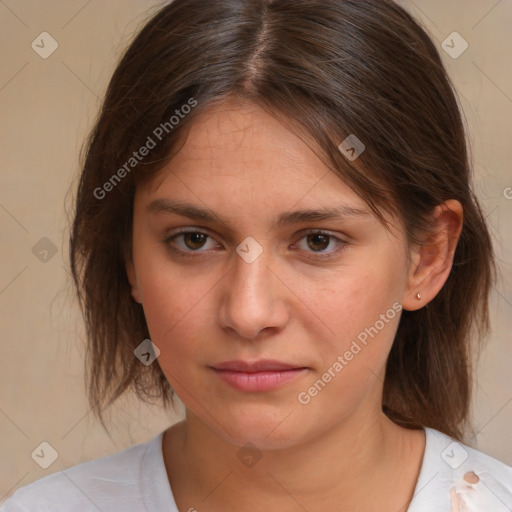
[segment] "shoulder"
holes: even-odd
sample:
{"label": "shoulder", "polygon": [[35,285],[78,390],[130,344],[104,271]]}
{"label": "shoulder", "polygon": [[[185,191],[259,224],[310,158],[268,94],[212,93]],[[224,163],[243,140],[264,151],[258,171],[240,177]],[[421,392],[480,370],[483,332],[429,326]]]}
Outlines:
{"label": "shoulder", "polygon": [[115,497],[115,510],[144,510],[144,506],[137,506],[143,499],[143,465],[158,465],[158,455],[161,451],[162,432],[149,442],[136,445],[115,454],[83,463],[45,477],[18,489],[3,505],[0,512],[56,512],[113,510],[112,497]]}
{"label": "shoulder", "polygon": [[454,510],[508,512],[512,511],[512,467],[478,450],[458,442],[437,430],[426,428],[426,445],[423,463],[409,512],[418,512],[447,511]]}

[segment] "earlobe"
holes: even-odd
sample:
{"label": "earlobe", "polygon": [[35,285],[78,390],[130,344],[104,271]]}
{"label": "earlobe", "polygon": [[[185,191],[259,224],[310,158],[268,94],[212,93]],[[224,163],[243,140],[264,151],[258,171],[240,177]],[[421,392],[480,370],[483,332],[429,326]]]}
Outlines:
{"label": "earlobe", "polygon": [[126,271],[127,275],[131,288],[131,296],[137,303],[142,304],[142,299],[137,283],[136,275],[134,266],[132,260],[127,260],[125,264]]}
{"label": "earlobe", "polygon": [[463,212],[462,205],[456,200],[449,200],[435,207],[432,216],[433,228],[423,244],[412,249],[410,256],[411,261],[406,289],[404,290],[403,309],[411,311],[418,310],[432,300],[439,292],[448,278],[452,267],[454,255],[463,225]]}

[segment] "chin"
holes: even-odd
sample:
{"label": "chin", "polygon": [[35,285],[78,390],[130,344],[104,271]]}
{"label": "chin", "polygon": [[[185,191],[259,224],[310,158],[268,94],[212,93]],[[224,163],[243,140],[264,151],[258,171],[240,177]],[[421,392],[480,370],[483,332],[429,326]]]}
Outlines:
{"label": "chin", "polygon": [[261,450],[281,449],[291,447],[303,441],[304,433],[299,432],[298,426],[303,423],[294,418],[295,414],[289,414],[289,409],[280,409],[278,415],[274,410],[266,413],[261,410],[257,411],[250,407],[251,411],[239,411],[231,415],[223,415],[223,419],[218,423],[228,426],[225,431],[217,425],[210,425],[220,436],[228,442],[237,446],[242,447],[250,443],[254,445]]}

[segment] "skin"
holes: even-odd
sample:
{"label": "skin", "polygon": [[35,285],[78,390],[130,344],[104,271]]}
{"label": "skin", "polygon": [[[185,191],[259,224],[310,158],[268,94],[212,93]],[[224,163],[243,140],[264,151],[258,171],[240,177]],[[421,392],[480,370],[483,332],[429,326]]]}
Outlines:
{"label": "skin", "polygon": [[[157,361],[186,408],[186,420],[165,431],[162,453],[178,509],[205,511],[315,511],[326,510],[405,511],[412,497],[424,453],[424,431],[403,429],[389,420],[381,411],[385,365],[401,315],[395,315],[306,406],[296,396],[311,387],[349,348],[360,332],[371,326],[397,302],[410,311],[422,307],[436,295],[448,277],[462,223],[462,209],[458,201],[447,201],[433,211],[437,229],[425,247],[408,246],[401,221],[388,215],[393,228],[388,232],[353,190],[325,166],[301,139],[256,105],[232,103],[210,109],[194,122],[183,148],[152,182],[138,189],[134,200],[133,257],[126,265],[134,300],[142,304],[153,343],[162,351]],[[208,366],[235,358],[254,361],[267,357],[309,368],[303,375],[273,391],[246,393],[229,386]],[[338,218],[273,227],[271,222],[283,212],[338,206],[342,203],[366,213]],[[209,210],[226,222],[197,220],[164,211],[148,212],[147,206],[156,199],[185,201]],[[250,235],[264,251],[251,263],[246,262],[235,250]],[[250,441],[261,457],[253,467],[246,467],[236,455]],[[180,228],[202,231],[208,237],[168,239]],[[306,235],[308,229],[325,229],[331,237],[320,239]],[[172,251],[171,247],[196,256],[191,258]]]}

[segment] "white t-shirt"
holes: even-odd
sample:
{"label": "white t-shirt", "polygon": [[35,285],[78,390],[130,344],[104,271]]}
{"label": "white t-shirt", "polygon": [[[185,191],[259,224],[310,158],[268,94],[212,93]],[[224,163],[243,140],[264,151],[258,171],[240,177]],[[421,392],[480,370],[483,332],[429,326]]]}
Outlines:
{"label": "white t-shirt", "polygon": [[[38,480],[19,489],[4,504],[0,512],[178,512],[166,473],[162,451],[163,432],[147,443],[140,444],[112,455],[80,464]],[[435,430],[426,428],[426,445],[420,473],[415,489],[413,500],[407,512],[512,512],[512,468],[481,452],[459,443]],[[465,476],[471,483],[464,481]]]}

